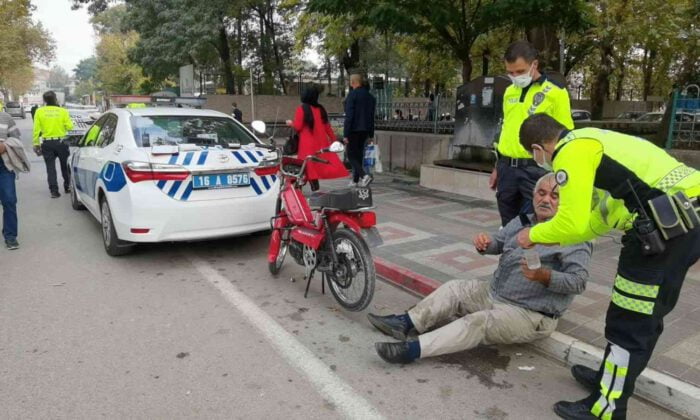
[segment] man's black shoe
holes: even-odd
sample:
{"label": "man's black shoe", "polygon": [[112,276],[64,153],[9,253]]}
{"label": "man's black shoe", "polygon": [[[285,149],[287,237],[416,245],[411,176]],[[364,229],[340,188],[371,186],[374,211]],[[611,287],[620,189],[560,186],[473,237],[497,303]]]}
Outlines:
{"label": "man's black shoe", "polygon": [[581,401],[573,402],[561,401],[556,403],[553,407],[554,412],[560,417],[567,420],[594,420],[598,418],[592,414],[588,405]]}
{"label": "man's black shoe", "polygon": [[378,354],[383,360],[389,363],[400,364],[407,364],[413,362],[416,358],[410,355],[409,344],[408,342],[399,342],[395,343],[379,342],[374,344]]}
{"label": "man's black shoe", "polygon": [[8,250],[14,250],[18,249],[20,245],[16,239],[12,239],[10,240],[6,240],[5,243]]}
{"label": "man's black shoe", "polygon": [[53,191],[49,194],[51,194],[51,198],[58,198],[60,197],[60,193],[57,191]]}
{"label": "man's black shoe", "polygon": [[398,340],[405,340],[410,330],[410,329],[406,322],[400,317],[395,315],[381,316],[374,315],[370,313],[368,317],[369,322],[381,332]]}
{"label": "man's black shoe", "polygon": [[69,186],[65,186],[64,188],[64,192],[67,194],[69,194],[71,191],[71,187]]}
{"label": "man's black shoe", "polygon": [[599,388],[598,387],[596,381],[597,371],[588,367],[581,365],[573,365],[571,369],[572,375],[576,381],[584,387],[587,391],[592,392]]}

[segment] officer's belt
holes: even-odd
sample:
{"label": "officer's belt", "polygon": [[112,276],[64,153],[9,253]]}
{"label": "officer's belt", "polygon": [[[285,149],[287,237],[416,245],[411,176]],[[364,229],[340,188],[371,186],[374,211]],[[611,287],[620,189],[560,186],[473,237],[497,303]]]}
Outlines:
{"label": "officer's belt", "polygon": [[505,156],[499,156],[499,162],[505,162],[508,166],[513,167],[520,168],[533,166],[537,166],[536,162],[532,159],[526,158],[512,158]]}
{"label": "officer's belt", "polygon": [[64,137],[59,137],[55,138],[43,138],[43,141],[60,141],[64,140]]}

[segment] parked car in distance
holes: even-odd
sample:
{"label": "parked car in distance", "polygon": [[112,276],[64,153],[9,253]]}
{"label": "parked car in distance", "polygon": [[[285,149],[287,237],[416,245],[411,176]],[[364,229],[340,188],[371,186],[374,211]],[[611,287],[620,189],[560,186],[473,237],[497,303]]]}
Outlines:
{"label": "parked car in distance", "polygon": [[[649,112],[639,117],[634,121],[643,122],[661,122],[664,116],[664,112]],[[677,112],[675,117],[677,122],[693,122],[694,118],[693,114],[685,112]]]}
{"label": "parked car in distance", "polygon": [[573,109],[571,112],[573,121],[591,121],[591,114],[589,111],[585,110]]}
{"label": "parked car in distance", "polygon": [[8,102],[5,106],[5,111],[14,117],[19,117],[25,119],[26,117],[24,106],[21,103],[17,102]]}
{"label": "parked car in distance", "polygon": [[643,111],[626,111],[617,115],[614,119],[617,120],[635,120],[645,114],[645,112]]}

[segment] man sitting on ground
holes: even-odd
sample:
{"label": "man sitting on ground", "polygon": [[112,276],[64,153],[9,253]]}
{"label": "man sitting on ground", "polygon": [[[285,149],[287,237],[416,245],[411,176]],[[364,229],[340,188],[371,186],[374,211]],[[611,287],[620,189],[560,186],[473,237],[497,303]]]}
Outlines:
{"label": "man sitting on ground", "polygon": [[478,345],[521,343],[528,342],[548,336],[555,330],[558,320],[576,295],[585,290],[592,248],[589,242],[571,246],[539,246],[535,248],[541,261],[541,268],[529,269],[524,259],[524,251],[516,242],[517,233],[528,225],[547,221],[556,214],[559,202],[558,187],[554,174],[550,173],[540,178],[535,187],[533,201],[535,215],[516,217],[492,237],[485,233],[477,234],[473,240],[476,250],[485,254],[500,255],[498,266],[491,281],[467,280],[454,280],[444,284],[404,314],[384,316],[368,314],[369,322],[382,332],[402,341],[375,343],[376,351],[383,360],[390,363],[409,363],[417,359],[472,349]]}

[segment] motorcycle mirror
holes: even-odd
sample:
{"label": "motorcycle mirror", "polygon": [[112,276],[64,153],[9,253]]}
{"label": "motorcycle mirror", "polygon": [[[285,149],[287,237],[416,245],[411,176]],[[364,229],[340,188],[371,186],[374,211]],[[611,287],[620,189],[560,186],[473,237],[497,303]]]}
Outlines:
{"label": "motorcycle mirror", "polygon": [[345,149],[344,145],[340,142],[336,141],[337,142],[333,142],[329,149],[332,152],[336,153],[343,152]]}
{"label": "motorcycle mirror", "polygon": [[263,135],[266,131],[266,125],[263,121],[257,120],[256,120],[251,123],[251,128],[252,126],[253,130]]}

